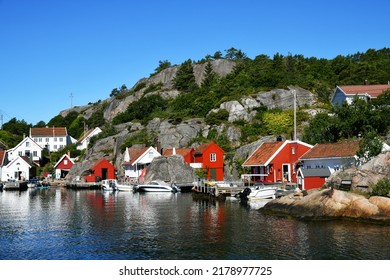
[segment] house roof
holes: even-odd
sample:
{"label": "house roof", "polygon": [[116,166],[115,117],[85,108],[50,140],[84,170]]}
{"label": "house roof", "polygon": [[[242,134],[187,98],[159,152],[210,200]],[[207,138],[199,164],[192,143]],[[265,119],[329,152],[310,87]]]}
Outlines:
{"label": "house roof", "polygon": [[265,142],[260,145],[248,158],[248,159],[242,164],[247,166],[254,165],[265,165],[270,158],[279,150],[286,141],[278,141],[274,142]]}
{"label": "house roof", "polygon": [[30,137],[55,137],[68,136],[66,127],[45,127],[43,128],[31,128],[30,131]]}
{"label": "house roof", "polygon": [[354,157],[359,149],[360,140],[353,140],[351,141],[345,141],[334,143],[317,144],[303,155],[300,158],[300,160],[314,159],[323,158],[350,157]]}
{"label": "house roof", "polygon": [[338,86],[345,94],[350,95],[368,95],[374,98],[378,97],[381,94],[385,91],[390,90],[390,86],[389,84],[385,84],[383,85],[354,85]]}
{"label": "house roof", "polygon": [[195,150],[195,154],[203,154],[205,151],[206,150],[212,145],[214,145],[219,148],[222,152],[224,152],[222,148],[217,145],[217,144],[212,141],[208,143],[204,143],[198,146]]}
{"label": "house roof", "polygon": [[303,178],[310,177],[329,177],[331,174],[331,172],[329,168],[301,168],[300,171],[303,177]]}
{"label": "house roof", "polygon": [[55,169],[66,157],[72,164],[74,164],[74,161],[68,156],[70,155],[64,154],[57,162],[54,166]]}
{"label": "house roof", "polygon": [[[194,148],[177,148],[175,149],[176,153],[177,154],[182,155],[184,157],[189,154],[190,154],[193,149]],[[173,154],[173,149],[166,149],[165,151],[164,149],[163,156],[169,156]]]}
{"label": "house roof", "polygon": [[81,136],[77,142],[80,143],[81,143],[87,139],[95,130],[100,129],[97,127],[95,128],[90,129]]}
{"label": "house roof", "polygon": [[122,163],[125,165],[133,165],[135,161],[145,153],[150,147],[132,147],[127,149],[129,155],[130,161]]}

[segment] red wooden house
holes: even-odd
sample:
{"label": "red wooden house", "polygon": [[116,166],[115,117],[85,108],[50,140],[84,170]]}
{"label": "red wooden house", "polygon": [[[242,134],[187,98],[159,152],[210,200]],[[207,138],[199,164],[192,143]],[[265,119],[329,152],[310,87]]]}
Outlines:
{"label": "red wooden house", "polygon": [[250,181],[271,183],[282,182],[297,182],[296,172],[298,168],[297,168],[296,164],[301,156],[313,147],[312,145],[300,141],[284,140],[286,141],[265,142],[260,145],[246,160],[242,165],[251,169],[251,173],[242,176],[250,179]]}
{"label": "red wooden house", "polygon": [[117,171],[114,165],[109,162],[109,161],[105,159],[101,159],[103,160],[98,161],[95,165],[91,167],[89,174],[90,172],[90,174],[84,177],[85,182],[97,182],[101,180],[110,179],[116,179],[116,175]]}
{"label": "red wooden house", "polygon": [[222,181],[224,178],[224,153],[223,149],[213,142],[208,143],[200,145],[199,147],[195,149],[194,153],[194,157],[193,163],[190,165],[195,168],[202,168],[206,170],[208,180]]}
{"label": "red wooden house", "polygon": [[55,178],[58,179],[65,178],[68,173],[73,166],[74,165],[74,161],[71,159],[69,154],[64,154],[58,161],[54,166],[55,172]]}
{"label": "red wooden house", "polygon": [[165,149],[163,153],[163,156],[170,156],[176,154],[183,156],[185,162],[189,165],[194,162],[194,155],[195,149],[191,148],[173,148],[171,149]]}

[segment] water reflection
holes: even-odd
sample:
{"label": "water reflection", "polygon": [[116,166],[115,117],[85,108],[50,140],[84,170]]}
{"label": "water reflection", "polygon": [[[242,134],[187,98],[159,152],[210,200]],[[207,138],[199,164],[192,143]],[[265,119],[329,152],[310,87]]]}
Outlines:
{"label": "water reflection", "polygon": [[0,192],[0,259],[390,259],[390,227],[352,222],[338,221],[309,222],[261,214],[255,207],[241,205],[235,200],[219,201],[194,199],[190,193],[106,193],[99,190],[91,191],[76,191],[58,188],[40,190],[31,190],[24,192]]}

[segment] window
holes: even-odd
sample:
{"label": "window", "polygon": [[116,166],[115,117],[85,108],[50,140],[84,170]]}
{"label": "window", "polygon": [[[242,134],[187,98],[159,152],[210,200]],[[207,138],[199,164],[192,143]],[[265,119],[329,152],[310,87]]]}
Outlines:
{"label": "window", "polygon": [[63,137],[59,138],[59,142],[63,142],[63,138],[61,138]]}
{"label": "window", "polygon": [[57,142],[57,137],[54,137],[54,142]]}
{"label": "window", "polygon": [[33,151],[33,156],[36,157],[38,156],[37,151]]}
{"label": "window", "polygon": [[46,138],[46,142],[48,143],[49,142],[49,138]]}
{"label": "window", "polygon": [[295,147],[292,147],[292,154],[295,155]]}
{"label": "window", "polygon": [[68,160],[66,158],[64,161],[64,165],[68,165]]}
{"label": "window", "polygon": [[19,151],[18,154],[20,156],[22,156],[22,151]]}
{"label": "window", "polygon": [[30,157],[30,151],[28,150],[25,151],[25,156],[28,157]]}
{"label": "window", "polygon": [[30,147],[30,142],[27,141],[26,143],[26,147]]}
{"label": "window", "polygon": [[210,156],[210,162],[215,162],[216,160],[216,154],[215,153],[211,153]]}
{"label": "window", "polygon": [[57,149],[57,145],[54,145],[54,149],[56,150]]}

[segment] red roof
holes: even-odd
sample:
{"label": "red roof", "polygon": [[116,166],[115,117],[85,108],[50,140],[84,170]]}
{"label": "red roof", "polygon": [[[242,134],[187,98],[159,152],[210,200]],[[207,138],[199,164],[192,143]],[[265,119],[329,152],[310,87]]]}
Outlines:
{"label": "red roof", "polygon": [[62,137],[67,136],[67,131],[66,127],[45,127],[43,128],[31,128],[30,132],[30,136],[33,137]]}
{"label": "red roof", "polygon": [[322,158],[345,157],[354,157],[359,149],[359,140],[354,140],[352,141],[346,141],[335,143],[316,144],[315,146],[303,155],[300,159],[302,160],[307,159]]}
{"label": "red roof", "polygon": [[130,160],[129,162],[125,162],[122,164],[127,165],[132,165],[141,155],[147,151],[150,147],[130,147],[132,148],[128,148],[129,158],[130,156]]}
{"label": "red roof", "polygon": [[[176,148],[175,151],[176,149],[176,154],[182,155],[184,157],[189,154],[190,154],[193,149],[191,148]],[[164,149],[163,156],[169,156],[173,154],[173,149],[166,149],[165,151]]]}
{"label": "red roof", "polygon": [[265,165],[267,161],[271,158],[284,143],[283,141],[277,141],[275,142],[265,142],[260,145],[255,151],[243,164],[244,165]]}
{"label": "red roof", "polygon": [[0,149],[0,166],[4,165],[3,164],[4,159],[5,155],[5,151]]}
{"label": "red roof", "polygon": [[390,85],[388,84],[384,84],[386,85],[357,85],[339,86],[339,87],[345,94],[354,95],[364,95],[366,94],[371,96],[372,97],[377,97],[385,91],[390,89]]}

